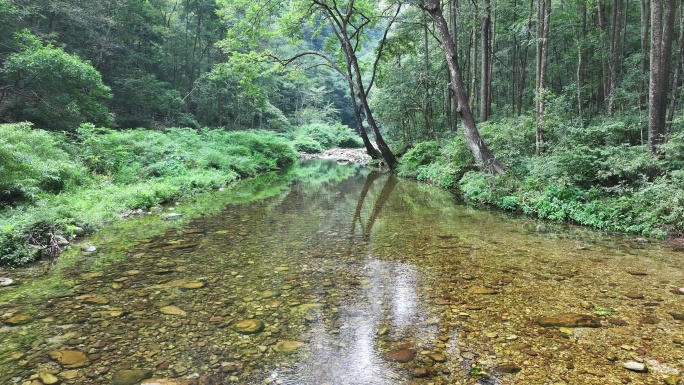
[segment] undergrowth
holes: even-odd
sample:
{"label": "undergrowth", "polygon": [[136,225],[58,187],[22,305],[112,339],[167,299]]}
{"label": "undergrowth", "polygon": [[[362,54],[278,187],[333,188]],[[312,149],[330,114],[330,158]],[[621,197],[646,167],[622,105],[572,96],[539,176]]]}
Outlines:
{"label": "undergrowth", "polygon": [[45,254],[50,248],[55,235],[67,238],[73,236],[77,228],[91,232],[136,210],[148,210],[161,204],[224,186],[238,179],[285,167],[294,162],[296,153],[288,140],[272,132],[260,131],[245,131],[233,132],[207,129],[199,130],[175,128],[162,131],[153,131],[140,129],[119,131],[82,125],[72,138],[34,128],[28,123],[0,125],[0,231],[0,265],[17,265],[27,263]]}
{"label": "undergrowth", "polygon": [[458,189],[467,201],[509,211],[518,212],[544,219],[579,224],[605,231],[635,233],[653,237],[680,236],[684,231],[684,134],[677,125],[663,149],[662,158],[651,157],[645,144],[641,144],[641,125],[637,119],[599,121],[586,127],[578,127],[552,124],[547,128],[545,152],[536,156],[533,118],[524,117],[485,123],[478,126],[485,141],[507,168],[505,177],[482,173],[476,168],[461,136],[440,143],[426,142],[417,144],[403,156],[398,171],[400,175],[436,184],[445,188]]}

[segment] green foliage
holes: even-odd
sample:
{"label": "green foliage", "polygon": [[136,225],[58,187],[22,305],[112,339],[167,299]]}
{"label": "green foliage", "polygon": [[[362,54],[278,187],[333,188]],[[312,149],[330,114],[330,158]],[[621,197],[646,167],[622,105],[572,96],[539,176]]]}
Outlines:
{"label": "green foliage", "polygon": [[198,125],[193,116],[183,112],[184,104],[180,92],[171,88],[170,84],[158,80],[153,75],[137,74],[129,74],[130,78],[117,79],[113,85],[115,91],[113,103],[115,107],[113,111],[118,118],[117,125],[124,127],[166,127],[170,125],[179,125],[187,127],[197,127]]}
{"label": "green foliage", "polygon": [[296,154],[285,140],[273,133],[264,131],[242,131],[232,132],[206,129],[199,131],[188,129],[172,128],[164,132],[139,129],[122,131],[95,128],[91,125],[83,125],[77,130],[82,142],[80,153],[84,163],[94,172],[111,178],[114,183],[121,184],[133,183],[151,178],[174,176],[188,173],[195,169],[217,169],[235,176],[250,176],[260,172],[281,168],[290,164],[296,159]]}
{"label": "green foliage", "polygon": [[69,237],[75,226],[92,231],[137,209],[147,210],[169,201],[194,195],[207,190],[221,187],[240,178],[283,168],[294,162],[297,154],[286,139],[274,133],[265,131],[247,131],[231,132],[216,130],[169,129],[165,132],[144,130],[115,131],[82,124],[77,131],[79,142],[67,144],[63,135],[32,128],[30,124],[0,125],[0,187],[3,192],[2,201],[5,205],[22,201],[23,205],[5,208],[0,214],[0,265],[26,263],[40,256],[50,231]]}
{"label": "green foliage", "polygon": [[630,118],[619,121],[602,121],[590,127],[555,127],[549,134],[549,146],[547,152],[539,156],[534,155],[534,131],[531,119],[523,116],[515,120],[504,119],[480,125],[482,135],[508,167],[506,176],[493,176],[476,171],[462,137],[457,137],[440,149],[436,142],[422,142],[405,154],[398,169],[399,175],[435,184],[445,188],[458,187],[467,201],[490,206],[509,211],[516,211],[547,220],[577,223],[606,231],[629,232],[658,237],[684,233],[684,184],[682,135],[675,132],[664,147],[665,157],[661,160],[652,157],[644,146],[634,139],[639,127]]}
{"label": "green foliage", "polygon": [[311,153],[317,153],[327,149],[336,148],[359,148],[363,147],[363,142],[349,127],[339,124],[314,123],[300,126],[290,133],[295,147],[299,151]]}
{"label": "green foliage", "polygon": [[594,310],[594,314],[601,316],[609,316],[613,315],[617,313],[617,311],[611,308],[601,307],[596,306]]}
{"label": "green foliage", "polygon": [[31,123],[20,123],[16,124],[0,124],[0,207],[17,202],[35,200],[47,193],[57,193],[66,189],[84,182],[86,170],[79,162],[72,159],[64,149],[65,139],[63,135],[51,135],[44,131],[33,129]]}
{"label": "green foliage", "polygon": [[440,146],[437,142],[431,141],[423,142],[417,144],[402,157],[402,163],[414,167],[426,165],[436,160],[441,154]]}
{"label": "green foliage", "polygon": [[466,148],[462,139],[457,139],[440,148],[439,143],[432,141],[419,143],[413,148],[407,151],[402,157],[399,165],[397,169],[397,175],[405,177],[414,178],[420,181],[431,183],[447,189],[456,188],[460,179],[466,171],[473,167],[472,157]]}
{"label": "green foliage", "polygon": [[99,72],[87,61],[83,61],[76,55],[67,53],[50,45],[44,46],[29,32],[25,31],[17,37],[21,42],[22,50],[9,56],[1,73],[3,78],[8,82],[15,85],[17,92],[12,93],[9,107],[20,120],[29,120],[43,127],[54,130],[74,130],[80,123],[87,122],[105,125],[111,123],[111,117],[103,101],[111,97],[110,89],[103,83]]}

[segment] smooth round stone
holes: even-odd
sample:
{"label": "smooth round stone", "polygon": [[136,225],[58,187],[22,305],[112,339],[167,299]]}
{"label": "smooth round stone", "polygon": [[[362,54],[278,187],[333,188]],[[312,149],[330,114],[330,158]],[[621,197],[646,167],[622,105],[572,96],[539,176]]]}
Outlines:
{"label": "smooth round stone", "polygon": [[151,370],[137,369],[132,369],[128,370],[120,370],[115,373],[112,378],[112,385],[138,385],[142,381],[150,378],[153,376],[153,372]]}
{"label": "smooth round stone", "polygon": [[4,320],[5,323],[12,326],[16,326],[28,323],[32,321],[34,319],[30,316],[26,315],[18,315],[11,317],[8,319]]}
{"label": "smooth round stone", "polygon": [[435,362],[440,363],[446,362],[447,360],[446,356],[444,354],[438,353],[432,353],[427,356]]}
{"label": "smooth round stone", "polygon": [[624,368],[631,371],[637,372],[641,372],[643,373],[648,371],[648,368],[642,363],[637,362],[633,361],[628,361],[623,364],[623,368]]}
{"label": "smooth round stone", "polygon": [[43,384],[48,385],[58,384],[60,380],[54,375],[49,373],[44,372],[40,372],[38,376],[40,380],[41,380]]}
{"label": "smooth round stone", "polygon": [[181,284],[181,288],[188,289],[197,289],[205,287],[207,285],[203,282],[189,282],[182,285]]}
{"label": "smooth round stone", "polygon": [[54,351],[51,351],[48,353],[51,359],[57,362],[61,365],[66,368],[77,368],[82,367],[88,364],[89,360],[86,355],[82,351],[72,350],[58,350]]}
{"label": "smooth round stone", "polygon": [[160,307],[160,312],[167,315],[172,315],[185,316],[187,313],[181,309],[179,307],[170,305],[171,306],[165,306],[161,308]]}
{"label": "smooth round stone", "polygon": [[83,302],[90,304],[101,305],[105,305],[109,303],[109,299],[103,297],[97,296],[86,296],[82,298]]}
{"label": "smooth round stone", "polygon": [[408,362],[413,360],[415,356],[415,350],[408,348],[404,349],[401,349],[390,352],[385,355],[384,358],[389,361],[397,362],[402,363]]}
{"label": "smooth round stone", "polygon": [[264,330],[265,325],[264,325],[263,321],[254,319],[245,320],[239,321],[233,324],[232,328],[237,332],[243,334],[255,334],[260,332]]}
{"label": "smooth round stone", "polygon": [[469,293],[484,295],[491,295],[499,293],[496,290],[480,286],[474,286],[468,289]]}
{"label": "smooth round stone", "polygon": [[0,286],[9,286],[13,284],[14,282],[14,280],[10,278],[6,277],[0,277]]}
{"label": "smooth round stone", "polygon": [[273,348],[273,350],[279,353],[284,354],[288,354],[292,353],[296,351],[304,345],[300,342],[296,341],[289,341],[285,340],[287,341],[279,341]]}

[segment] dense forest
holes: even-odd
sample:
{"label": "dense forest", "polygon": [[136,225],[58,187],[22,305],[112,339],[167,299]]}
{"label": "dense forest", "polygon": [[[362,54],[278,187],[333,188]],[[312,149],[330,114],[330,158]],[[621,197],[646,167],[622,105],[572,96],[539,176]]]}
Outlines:
{"label": "dense forest", "polygon": [[[684,230],[684,126],[681,90],[684,47],[684,5],[673,0],[474,0],[383,2],[378,1],[168,0],[81,1],[65,0],[0,0],[0,111],[1,131],[0,204],[4,209],[0,242],[4,262],[31,260],[35,254],[24,240],[49,231],[52,236],[103,222],[103,218],[86,218],[66,195],[105,184],[135,186],[155,180],[165,187],[112,209],[118,211],[147,208],[195,189],[217,187],[238,177],[283,167],[295,159],[294,151],[316,152],[335,146],[365,146],[368,153],[401,175],[460,190],[467,200],[547,219],[577,223],[601,229],[660,237],[681,235]],[[163,177],[184,177],[186,189],[169,191]],[[61,204],[72,205],[63,210],[44,210]]]}

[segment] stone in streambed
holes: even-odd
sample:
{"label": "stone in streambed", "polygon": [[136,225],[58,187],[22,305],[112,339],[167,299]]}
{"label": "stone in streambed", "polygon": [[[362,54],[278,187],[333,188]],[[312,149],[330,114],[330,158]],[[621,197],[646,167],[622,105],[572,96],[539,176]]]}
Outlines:
{"label": "stone in streambed", "polygon": [[66,368],[77,368],[85,366],[90,362],[86,355],[82,351],[72,350],[57,350],[55,351],[50,351],[48,354],[52,360],[56,361],[61,365]]}
{"label": "stone in streambed", "polygon": [[30,316],[26,315],[17,315],[4,320],[4,321],[7,325],[14,326],[22,325],[30,322],[34,319]]}
{"label": "stone in streambed", "polygon": [[386,353],[383,357],[388,361],[398,362],[401,363],[405,363],[413,360],[415,356],[415,350],[408,348],[403,348],[405,349],[400,349]]}
{"label": "stone in streambed", "polygon": [[263,321],[254,319],[247,320],[243,320],[237,322],[232,325],[233,330],[241,334],[255,334],[260,332],[264,330],[264,325]]}
{"label": "stone in streambed", "polygon": [[669,312],[670,315],[676,320],[680,321],[684,321],[684,314],[682,313]]}
{"label": "stone in streambed", "polygon": [[196,385],[198,380],[190,379],[181,379],[159,378],[152,378],[141,381],[140,385]]}
{"label": "stone in streambed", "polygon": [[582,327],[587,327],[596,328],[601,326],[600,321],[595,317],[589,315],[574,313],[567,313],[549,317],[543,317],[538,320],[539,325],[546,327],[565,327],[569,328]]}
{"label": "stone in streambed", "polygon": [[503,364],[499,366],[498,365],[498,370],[503,373],[515,374],[521,371],[523,369],[518,366],[514,364]]}
{"label": "stone in streambed", "polygon": [[644,299],[644,297],[641,293],[635,292],[630,292],[625,294],[626,297],[632,299]]}
{"label": "stone in streambed", "polygon": [[42,383],[46,385],[51,385],[58,384],[60,381],[56,376],[50,373],[44,372],[42,372],[38,374],[38,376]]}
{"label": "stone in streambed", "polygon": [[76,298],[81,300],[85,303],[97,305],[105,305],[109,303],[109,299],[100,296],[90,295],[86,295]]}
{"label": "stone in streambed", "polygon": [[469,292],[475,294],[486,295],[490,295],[499,294],[496,290],[480,286],[473,286],[468,289]]}
{"label": "stone in streambed", "polygon": [[294,352],[298,350],[303,345],[301,342],[295,341],[290,341],[284,340],[286,341],[279,341],[273,348],[273,350],[279,353],[284,354],[289,354]]}
{"label": "stone in streambed", "polygon": [[167,315],[172,315],[185,316],[186,312],[176,306],[165,306],[160,308],[160,312]]}
{"label": "stone in streambed", "polygon": [[438,353],[432,353],[428,355],[429,358],[435,362],[440,363],[446,362],[447,360],[446,356],[444,354]]}
{"label": "stone in streambed", "polygon": [[130,369],[128,370],[120,370],[115,373],[112,378],[112,385],[138,385],[143,380],[151,378],[153,374],[152,370],[138,369]]}
{"label": "stone in streambed", "polygon": [[644,373],[648,371],[648,368],[642,363],[637,362],[633,361],[628,361],[623,364],[623,368],[624,368],[631,371]]}
{"label": "stone in streambed", "polygon": [[180,286],[181,288],[186,289],[192,290],[194,289],[198,289],[202,288],[206,286],[206,283],[204,282],[188,282]]}

